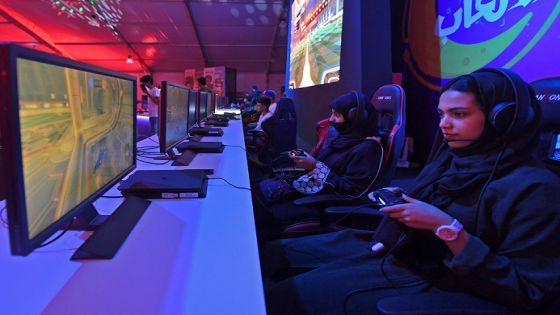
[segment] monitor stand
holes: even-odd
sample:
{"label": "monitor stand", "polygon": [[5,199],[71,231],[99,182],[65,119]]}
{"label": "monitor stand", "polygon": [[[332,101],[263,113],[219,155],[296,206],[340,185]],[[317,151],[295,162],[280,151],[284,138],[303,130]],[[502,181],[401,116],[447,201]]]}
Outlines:
{"label": "monitor stand", "polygon": [[177,149],[178,148],[174,147],[168,150],[167,150],[165,155],[161,156],[155,157],[152,159],[159,160],[173,160],[172,166],[188,166],[192,160],[193,160],[196,155],[196,152],[189,150],[184,150],[180,153]]}
{"label": "monitor stand", "polygon": [[172,166],[188,166],[192,160],[193,160],[196,155],[196,152],[189,150],[184,150],[180,155],[176,155],[173,164],[172,162]]}
{"label": "monitor stand", "polygon": [[127,196],[123,203],[109,216],[99,215],[93,205],[81,215],[75,219],[72,225],[75,229],[81,226],[85,230],[94,229],[95,231],[75,252],[70,260],[89,259],[112,259],[126,239],[149,205],[152,201],[133,196]]}

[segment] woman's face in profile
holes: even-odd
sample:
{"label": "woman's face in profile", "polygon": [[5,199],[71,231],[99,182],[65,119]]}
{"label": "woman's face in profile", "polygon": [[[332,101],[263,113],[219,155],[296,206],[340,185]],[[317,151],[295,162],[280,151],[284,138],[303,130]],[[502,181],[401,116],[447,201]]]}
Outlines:
{"label": "woman's face in profile", "polygon": [[345,120],[344,116],[340,113],[336,112],[333,108],[331,111],[331,115],[329,118],[329,122],[334,123],[344,123],[345,121]]}
{"label": "woman's face in profile", "polygon": [[445,140],[451,148],[460,148],[467,147],[480,137],[484,130],[486,117],[483,109],[477,101],[475,95],[469,92],[463,92],[452,90],[446,90],[440,97],[438,108],[438,112],[440,119],[439,126],[443,134]]}

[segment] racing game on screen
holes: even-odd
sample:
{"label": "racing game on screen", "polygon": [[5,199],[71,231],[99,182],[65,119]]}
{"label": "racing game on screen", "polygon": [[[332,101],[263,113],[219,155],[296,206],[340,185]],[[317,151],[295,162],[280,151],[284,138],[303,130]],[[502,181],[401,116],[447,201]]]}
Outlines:
{"label": "racing game on screen", "polygon": [[343,0],[295,0],[292,4],[290,54],[289,87],[293,89],[329,83],[338,82],[340,78],[340,60],[342,36],[343,8]]}
{"label": "racing game on screen", "polygon": [[59,219],[134,163],[133,110],[133,82],[125,80],[84,71],[17,58],[19,109],[25,193],[29,237],[32,238],[48,226]]}

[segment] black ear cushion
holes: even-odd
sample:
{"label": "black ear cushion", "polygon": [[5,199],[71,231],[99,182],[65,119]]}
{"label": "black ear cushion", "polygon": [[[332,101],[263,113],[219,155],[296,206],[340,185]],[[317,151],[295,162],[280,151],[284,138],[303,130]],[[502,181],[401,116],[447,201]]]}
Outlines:
{"label": "black ear cushion", "polygon": [[502,102],[493,107],[493,108],[489,115],[489,123],[497,132],[501,133],[505,133],[510,127],[514,118],[515,114],[516,106],[515,102]]}
{"label": "black ear cushion", "polygon": [[508,79],[514,89],[515,95],[515,102],[507,102],[501,103],[495,106],[489,116],[490,123],[499,133],[508,133],[511,135],[517,135],[523,132],[523,129],[535,119],[535,113],[532,100],[534,96],[530,91],[530,86],[521,79],[516,73],[506,69],[483,68],[474,72],[492,72],[500,74]]}
{"label": "black ear cushion", "polygon": [[356,97],[357,103],[357,107],[351,108],[348,113],[348,119],[353,122],[359,121],[367,118],[368,114],[362,103],[358,94],[356,91],[353,91]]}
{"label": "black ear cushion", "polygon": [[357,110],[356,108],[351,108],[348,113],[348,119],[351,121],[356,121],[358,117]]}

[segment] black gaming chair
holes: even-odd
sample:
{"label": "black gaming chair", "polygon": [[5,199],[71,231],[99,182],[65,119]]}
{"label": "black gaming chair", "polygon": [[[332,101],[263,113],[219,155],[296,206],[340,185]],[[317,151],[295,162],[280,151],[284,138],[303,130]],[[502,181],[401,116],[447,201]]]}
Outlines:
{"label": "black gaming chair", "polygon": [[560,148],[557,140],[557,136],[560,132],[560,77],[554,77],[539,80],[532,82],[531,85],[534,89],[541,105],[543,115],[541,128],[540,143],[537,152],[537,157],[542,160],[554,171],[560,175]]}
{"label": "black gaming chair", "polygon": [[[372,98],[372,102],[378,114],[377,124],[382,145],[384,149],[384,157],[380,172],[378,176],[370,187],[370,191],[378,188],[388,186],[395,173],[396,165],[404,144],[406,119],[405,115],[406,109],[405,105],[406,103],[404,90],[398,85],[384,85],[377,90]],[[297,223],[286,228],[283,232],[283,237],[291,237],[337,230],[342,228],[330,223],[330,218],[322,211],[319,220],[309,220]],[[316,207],[323,209],[326,207],[339,205],[353,205],[363,200],[341,195],[321,194],[301,198],[294,200],[294,205]],[[329,132],[329,137],[336,135]]]}
{"label": "black gaming chair", "polygon": [[282,152],[292,150],[297,148],[296,142],[297,128],[297,122],[294,102],[289,98],[281,98],[277,103],[276,109],[273,115],[262,123],[262,128],[266,135],[265,145],[259,155],[259,159],[266,163],[270,163],[279,157]]}
{"label": "black gaming chair", "polygon": [[[550,314],[557,314],[560,307],[559,295],[546,303],[538,309],[528,313],[519,312],[491,302],[463,293],[429,293],[397,296],[381,299],[376,306],[381,314],[392,315],[421,314],[441,314],[452,315],[459,314],[463,315],[468,314],[472,315],[479,314]],[[560,77],[542,79],[531,83],[541,104],[543,117],[539,147],[537,152],[538,158],[543,160],[555,173],[560,174],[560,160],[551,159],[557,142],[556,136],[560,131]]]}
{"label": "black gaming chair", "polygon": [[296,149],[297,122],[294,103],[290,98],[281,98],[277,103],[276,109],[273,115],[262,123],[262,131],[258,130],[247,130],[246,144],[248,153],[248,159],[251,170],[259,170],[262,174],[256,177],[260,178],[271,172],[271,167],[280,167],[284,164],[289,165],[291,160],[287,157],[280,156],[282,152]]}

